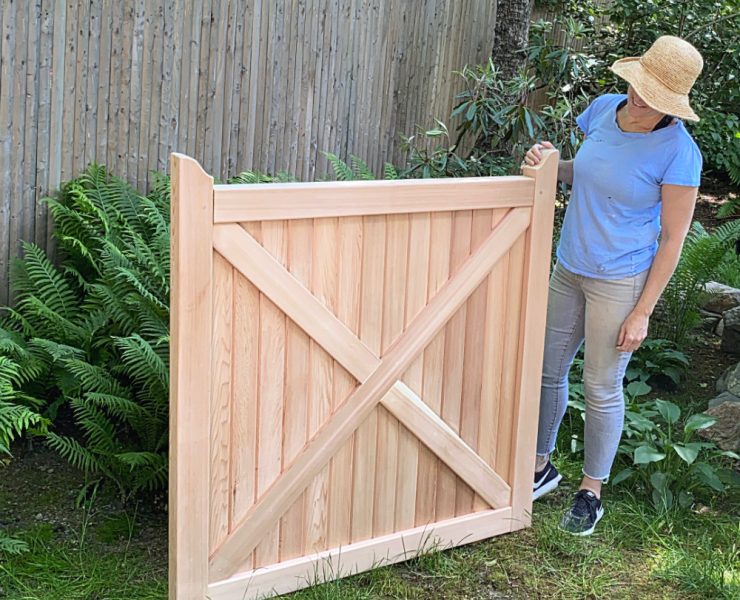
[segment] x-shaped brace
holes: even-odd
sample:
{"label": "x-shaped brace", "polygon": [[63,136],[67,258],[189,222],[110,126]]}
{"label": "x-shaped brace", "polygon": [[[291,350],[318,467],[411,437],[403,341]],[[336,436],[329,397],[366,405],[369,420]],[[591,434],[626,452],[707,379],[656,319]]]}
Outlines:
{"label": "x-shaped brace", "polygon": [[213,247],[361,383],[307,444],[294,461],[265,492],[211,557],[210,572],[212,580],[232,577],[257,545],[266,529],[279,519],[376,406],[380,402],[407,428],[448,465],[477,493],[494,508],[509,505],[511,489],[507,483],[399,378],[502,258],[530,224],[531,208],[514,208],[508,212],[474,253],[465,260],[454,275],[437,293],[380,359],[343,323],[238,224],[215,225],[213,233]]}

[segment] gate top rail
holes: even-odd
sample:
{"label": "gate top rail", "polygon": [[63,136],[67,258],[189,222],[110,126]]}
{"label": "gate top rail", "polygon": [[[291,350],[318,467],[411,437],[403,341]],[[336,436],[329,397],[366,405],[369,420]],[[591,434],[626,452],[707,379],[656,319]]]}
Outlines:
{"label": "gate top rail", "polygon": [[[523,176],[397,180],[385,180],[265,184],[214,185],[214,223],[227,223],[253,221],[391,214],[531,206],[533,202],[535,183],[533,177]],[[491,197],[491,183],[496,185],[495,197]]]}

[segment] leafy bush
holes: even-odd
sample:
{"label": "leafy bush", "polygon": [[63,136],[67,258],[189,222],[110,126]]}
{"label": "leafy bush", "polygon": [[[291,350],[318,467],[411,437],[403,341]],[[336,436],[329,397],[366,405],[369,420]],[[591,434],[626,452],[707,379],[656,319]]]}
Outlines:
{"label": "leafy bush", "polygon": [[122,494],[163,488],[167,479],[169,333],[168,329],[169,259],[169,183],[163,176],[157,179],[150,197],[139,196],[133,189],[95,164],[78,178],[65,184],[55,198],[46,199],[55,222],[61,261],[57,268],[35,244],[24,244],[24,256],[13,264],[11,283],[17,293],[17,304],[5,322],[5,339],[15,341],[16,353],[26,351],[25,369],[34,373],[19,384],[21,392],[35,399],[44,416],[53,422],[63,408],[78,428],[79,436],[62,435],[52,424],[47,437],[49,445],[82,470],[105,477],[118,485]]}
{"label": "leafy bush", "polygon": [[706,294],[704,290],[707,282],[716,279],[726,265],[738,264],[734,249],[740,237],[740,219],[722,224],[714,233],[709,234],[699,222],[693,223],[685,242],[682,254],[675,272],[662,296],[659,311],[652,323],[652,335],[669,339],[680,345],[684,342],[690,330],[700,322],[699,307]]}
{"label": "leafy bush", "polygon": [[731,476],[731,471],[725,472],[712,465],[721,457],[740,458],[734,453],[720,451],[714,443],[695,441],[695,432],[712,425],[717,421],[712,417],[702,414],[691,415],[680,429],[679,424],[681,409],[674,403],[662,400],[632,402],[626,411],[624,435],[619,447],[619,454],[633,464],[622,470],[613,478],[612,485],[631,479],[637,480],[642,487],[650,492],[654,507],[659,510],[667,510],[675,507],[688,508],[693,504],[696,491],[706,488],[719,492],[727,490],[719,474]]}
{"label": "leafy bush", "polygon": [[[552,0],[544,2],[556,15],[552,21],[541,21],[533,25],[530,32],[529,63],[539,87],[547,88],[548,104],[540,111],[546,116],[564,116],[563,120],[547,119],[546,132],[570,151],[573,147],[573,119],[596,94],[625,90],[626,84],[607,68],[618,58],[642,54],[660,35],[674,35],[686,39],[700,51],[704,59],[704,69],[692,90],[691,101],[702,121],[686,124],[703,152],[706,170],[729,177],[734,183],[740,184],[740,119],[737,108],[740,104],[740,86],[736,80],[740,67],[740,54],[736,50],[740,19],[736,3],[729,0],[699,0],[695,2],[678,2],[674,0],[625,0],[618,2]],[[556,26],[561,30],[561,36],[548,35]]]}
{"label": "leafy bush", "polygon": [[689,359],[687,355],[676,348],[675,344],[669,340],[648,338],[644,340],[639,349],[633,353],[625,375],[628,385],[628,393],[635,389],[629,387],[632,382],[642,382],[646,384],[657,384],[663,387],[675,388],[684,376],[689,365]]}

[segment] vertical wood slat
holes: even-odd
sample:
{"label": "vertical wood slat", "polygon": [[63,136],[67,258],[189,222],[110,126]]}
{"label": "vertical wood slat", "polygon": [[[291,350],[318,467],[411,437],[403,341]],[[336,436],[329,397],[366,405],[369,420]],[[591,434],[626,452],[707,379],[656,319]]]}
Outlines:
{"label": "vertical wood slat", "polygon": [[210,552],[215,550],[228,533],[231,510],[230,489],[231,433],[231,405],[233,401],[232,381],[233,377],[232,357],[233,349],[234,270],[230,263],[219,254],[213,252],[213,327],[211,368],[212,380],[210,411],[210,512],[209,526]]}
{"label": "vertical wood slat", "polygon": [[[338,251],[337,246],[337,218],[314,219],[311,289],[313,293],[331,312],[335,312],[336,308]],[[311,339],[310,346],[310,385],[309,394],[308,437],[312,438],[330,415],[334,404],[333,395],[334,359],[318,344]],[[305,552],[310,553],[324,548],[326,543],[328,522],[329,468],[328,463],[306,489],[307,504]]]}
{"label": "vertical wood slat", "polygon": [[[416,124],[427,126],[434,117],[446,118],[461,81],[446,74],[468,62],[485,61],[493,10],[459,2],[451,9],[440,0],[411,5],[381,0],[293,0],[285,5],[259,0],[195,0],[183,3],[172,0],[114,2],[110,0],[36,0],[3,4],[3,56],[0,80],[5,90],[20,86],[0,107],[0,162],[15,187],[4,187],[0,199],[0,231],[15,231],[12,243],[4,233],[0,246],[0,304],[8,300],[7,264],[18,251],[17,239],[27,239],[53,251],[52,230],[46,226],[46,209],[38,201],[84,169],[93,158],[145,193],[153,170],[166,170],[169,151],[188,152],[222,180],[246,169],[286,170],[302,180],[321,178],[330,167],[322,152],[361,156],[377,174],[385,161],[401,163],[398,134],[412,135]],[[466,36],[450,34],[464,28]]]}
{"label": "vertical wood slat", "polygon": [[[406,301],[404,319],[404,329],[426,304],[430,253],[428,249],[431,242],[431,214],[422,213],[409,216],[408,259],[406,289]],[[399,427],[397,490],[394,530],[409,529],[416,525],[417,479],[420,472],[420,443],[405,427]],[[422,397],[424,376],[423,352],[411,366],[404,377],[404,381],[418,396]],[[421,471],[424,478],[429,474],[425,471]]]}
{"label": "vertical wood slat", "polygon": [[[449,258],[452,240],[452,213],[431,213],[430,233],[431,241],[430,250],[427,301],[436,294],[448,279],[450,270]],[[419,469],[417,480],[416,525],[425,525],[436,519],[437,492],[440,485],[439,471],[443,467],[434,455],[425,447],[421,447]],[[428,345],[423,354],[423,371],[425,376],[422,388],[422,398],[433,411],[441,416],[442,412],[444,359],[446,328],[442,328],[433,341]]]}
{"label": "vertical wood slat", "polygon": [[[256,475],[257,471],[259,394],[259,363],[253,358],[260,355],[260,326],[261,318],[259,290],[240,274],[235,276],[234,293],[234,306],[233,361],[234,369],[231,436],[233,440],[240,440],[239,444],[233,444],[230,462],[230,469],[232,513],[230,517],[229,530],[233,529],[235,523],[241,521],[249,508],[256,502],[257,492]],[[253,568],[253,554],[246,558],[244,568]],[[258,224],[251,233],[260,238]]]}
{"label": "vertical wood slat", "polygon": [[[282,458],[283,415],[285,388],[285,368],[286,316],[262,293],[260,299],[260,359],[259,382],[257,492],[258,499],[279,476],[283,467]],[[287,225],[284,221],[264,222],[261,227],[262,245],[287,267]],[[265,533],[263,540],[255,549],[255,567],[272,564],[279,559],[279,523]]]}
{"label": "vertical wood slat", "polygon": [[[381,358],[404,329],[404,310],[406,302],[406,289],[409,225],[409,216],[401,214],[386,216],[386,252],[384,283],[382,298]],[[385,408],[378,408],[377,455],[375,469],[375,490],[373,525],[373,536],[384,535],[393,531],[395,523],[396,490],[399,455],[399,423]]]}
{"label": "vertical wood slat", "polygon": [[[338,220],[338,263],[337,316],[355,335],[359,335],[360,313],[361,281],[357,275],[362,269],[362,258],[363,222],[361,217],[352,217]],[[354,434],[348,442],[332,459],[330,467],[330,478],[329,497],[330,503],[327,542],[329,547],[337,547],[348,544],[351,540],[352,494],[353,478],[352,470],[355,442]],[[334,404],[331,410],[336,410],[355,388],[357,382],[342,368],[335,364],[334,381]]]}
{"label": "vertical wood slat", "polygon": [[[467,304],[463,304],[446,326],[444,353],[444,363],[442,409],[442,417],[453,430],[459,433],[462,401],[465,331]],[[453,215],[451,248],[449,256],[451,276],[470,253],[471,245],[472,211],[458,211]],[[446,465],[440,464],[438,475],[436,518],[442,519],[454,516],[457,491],[461,483],[450,468]]]}
{"label": "vertical wood slat", "polygon": [[[467,318],[465,330],[462,394],[461,399],[460,433],[462,438],[471,448],[478,449],[478,428],[480,416],[483,372],[488,366],[483,363],[484,328],[480,327],[485,320],[488,279],[471,295],[467,303]],[[471,250],[474,251],[490,233],[493,223],[493,210],[475,210],[472,217]],[[473,509],[474,493],[466,486],[459,486],[456,498],[456,514],[466,514]]]}
{"label": "vertical wood slat", "polygon": [[[304,446],[308,436],[308,404],[306,400],[305,382],[310,380],[310,339],[307,334],[290,320],[287,327],[285,412],[284,421],[283,460],[285,464],[290,464]],[[291,273],[307,287],[310,287],[312,266],[313,224],[312,220],[297,220],[288,222],[288,266]],[[305,525],[306,495],[305,492],[281,520],[280,529],[280,560],[286,560],[302,555],[305,543]]]}
{"label": "vertical wood slat", "polygon": [[[370,350],[379,355],[381,351],[382,311],[382,303],[376,302],[362,301],[378,295],[383,288],[383,272],[385,259],[386,221],[384,216],[363,217],[363,246],[361,279],[362,283],[360,321],[360,338]],[[375,492],[374,473],[377,449],[378,409],[375,409],[355,433],[355,448],[353,460],[353,470],[351,538],[353,542],[368,539],[372,536]]]}
{"label": "vertical wood slat", "polygon": [[209,403],[201,401],[211,393],[210,370],[202,366],[211,364],[211,345],[201,341],[211,339],[212,325],[212,300],[211,295],[212,267],[213,179],[205,173],[195,161],[185,156],[173,154],[171,161],[172,187],[171,221],[172,227],[171,251],[172,295],[170,322],[172,345],[170,372],[170,454],[169,503],[170,567],[169,596],[171,600],[204,597],[208,580],[209,512],[209,455]]}

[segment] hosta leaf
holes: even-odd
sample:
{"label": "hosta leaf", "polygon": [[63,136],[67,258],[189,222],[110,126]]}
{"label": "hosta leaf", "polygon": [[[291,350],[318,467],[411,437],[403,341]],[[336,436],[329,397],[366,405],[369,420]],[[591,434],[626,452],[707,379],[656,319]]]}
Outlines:
{"label": "hosta leaf", "polygon": [[668,424],[672,424],[679,420],[681,410],[676,404],[671,402],[662,400],[656,400],[655,403],[658,411]]}
{"label": "hosta leaf", "polygon": [[653,462],[658,462],[664,459],[666,455],[660,452],[654,448],[646,445],[642,445],[635,449],[634,456],[634,464],[647,464]]}
{"label": "hosta leaf", "polygon": [[700,448],[692,447],[689,445],[683,445],[677,444],[673,446],[675,451],[683,461],[690,465],[695,461],[698,455]]}
{"label": "hosta leaf", "polygon": [[688,418],[684,427],[685,433],[689,434],[695,431],[707,428],[713,425],[717,420],[713,417],[702,413],[692,415]]}

